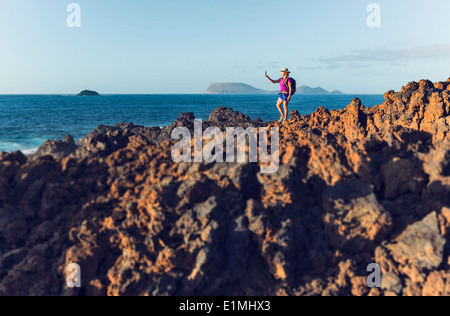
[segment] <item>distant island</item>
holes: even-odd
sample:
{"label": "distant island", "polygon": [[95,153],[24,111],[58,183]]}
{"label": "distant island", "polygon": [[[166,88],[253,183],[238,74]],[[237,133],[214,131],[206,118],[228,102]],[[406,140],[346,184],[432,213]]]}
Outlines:
{"label": "distant island", "polygon": [[[212,83],[204,93],[207,94],[275,94],[279,91],[268,91],[256,88],[250,85],[242,83]],[[337,90],[332,92],[330,92],[320,87],[314,88],[305,85],[297,87],[297,94],[308,95],[332,95],[343,94],[342,92]]]}
{"label": "distant island", "polygon": [[101,95],[97,92],[95,91],[85,90],[76,95],[79,96],[99,96]]}
{"label": "distant island", "polygon": [[205,92],[205,94],[271,94],[274,92],[267,91],[260,89],[254,87],[247,84],[241,83],[212,83]]}
{"label": "distant island", "polygon": [[330,92],[320,87],[314,88],[304,85],[303,86],[297,87],[297,94],[310,95],[339,95],[344,93],[338,90],[337,90]]}

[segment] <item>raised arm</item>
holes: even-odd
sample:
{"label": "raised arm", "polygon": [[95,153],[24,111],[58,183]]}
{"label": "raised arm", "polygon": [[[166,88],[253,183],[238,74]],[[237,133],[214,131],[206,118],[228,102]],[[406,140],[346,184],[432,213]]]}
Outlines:
{"label": "raised arm", "polygon": [[272,80],[267,74],[266,72],[266,75],[265,75],[267,79],[273,83],[274,84],[282,82],[281,81],[281,79],[276,80]]}

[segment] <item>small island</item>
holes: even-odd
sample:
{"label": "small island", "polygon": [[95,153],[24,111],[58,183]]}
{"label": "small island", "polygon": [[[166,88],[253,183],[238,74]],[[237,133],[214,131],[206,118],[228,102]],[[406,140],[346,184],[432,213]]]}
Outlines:
{"label": "small island", "polygon": [[81,92],[76,96],[99,96],[101,95],[97,92],[95,91],[85,90]]}

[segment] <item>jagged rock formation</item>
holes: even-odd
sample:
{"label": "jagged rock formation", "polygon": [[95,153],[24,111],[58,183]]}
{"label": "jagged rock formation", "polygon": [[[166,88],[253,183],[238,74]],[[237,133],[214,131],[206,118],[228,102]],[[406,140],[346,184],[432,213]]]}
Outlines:
{"label": "jagged rock formation", "polygon": [[[346,109],[330,112],[323,108],[306,117],[292,111],[289,125],[280,128],[280,170],[274,174],[260,174],[258,164],[200,163],[174,163],[171,158],[170,132],[177,126],[193,127],[193,114],[184,114],[172,125],[162,130],[123,124],[113,127],[100,127],[78,143],[77,148],[71,152],[55,150],[60,144],[46,144],[32,160],[20,153],[0,154],[0,295],[358,295],[449,295],[450,250],[447,246],[450,235],[450,80],[433,84],[425,80],[408,84],[401,92],[389,92],[385,95],[386,103],[366,109],[357,98]],[[265,128],[276,125],[250,119],[239,113],[220,107],[203,126],[255,126]],[[82,269],[82,289],[65,288],[65,267],[70,263],[79,263]],[[369,289],[366,284],[368,264],[377,262],[381,267],[383,275],[381,289]],[[66,146],[74,144],[66,138]]]}
{"label": "jagged rock formation", "polygon": [[[56,159],[60,159],[64,157],[86,158],[91,157],[104,158],[118,150],[125,148],[132,139],[148,144],[158,145],[165,141],[170,140],[172,132],[176,127],[187,127],[193,134],[194,130],[194,122],[195,118],[193,113],[182,113],[180,117],[171,125],[163,128],[157,127],[148,127],[138,126],[131,123],[120,123],[114,126],[110,126],[100,125],[86,136],[82,138],[75,144],[73,136],[67,135],[63,141],[57,140],[50,140],[44,143],[30,158],[34,160],[40,157],[47,156],[51,156]],[[204,128],[213,127],[217,127],[224,129],[229,126],[242,127],[246,128],[251,126],[258,127],[263,127],[270,124],[259,119],[251,120],[248,116],[224,107],[220,107],[212,112],[208,120],[202,123]]]}
{"label": "jagged rock formation", "polygon": [[52,156],[56,159],[60,159],[66,156],[70,155],[76,151],[77,147],[74,140],[73,136],[69,135],[66,135],[63,141],[58,140],[50,141],[52,140],[47,141],[41,146],[38,149],[30,158],[32,159],[36,159],[39,157],[45,156],[47,155]]}

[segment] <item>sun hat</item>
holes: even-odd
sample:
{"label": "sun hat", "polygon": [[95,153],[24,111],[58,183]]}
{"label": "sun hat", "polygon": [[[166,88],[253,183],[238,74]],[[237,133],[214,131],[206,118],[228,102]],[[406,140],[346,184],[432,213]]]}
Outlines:
{"label": "sun hat", "polygon": [[288,68],[284,68],[280,71],[283,72],[290,74],[290,72]]}

